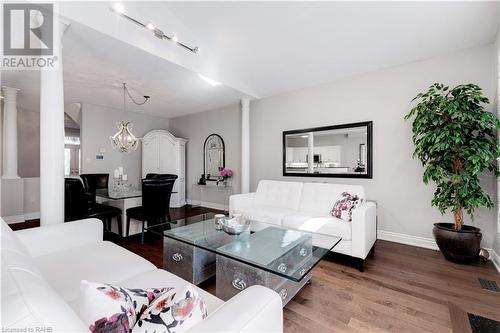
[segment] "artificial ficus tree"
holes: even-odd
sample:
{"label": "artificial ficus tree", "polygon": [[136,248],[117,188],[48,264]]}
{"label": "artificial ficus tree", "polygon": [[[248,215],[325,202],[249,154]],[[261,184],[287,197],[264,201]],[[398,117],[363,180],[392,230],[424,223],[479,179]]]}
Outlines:
{"label": "artificial ficus tree", "polygon": [[499,156],[499,149],[496,134],[500,126],[500,122],[495,114],[484,110],[484,105],[490,102],[483,94],[480,87],[474,84],[460,85],[451,89],[443,84],[435,83],[426,92],[418,94],[412,101],[418,101],[417,105],[405,116],[405,120],[413,118],[412,130],[415,149],[413,156],[420,159],[424,168],[423,180],[426,185],[430,181],[436,182],[437,187],[432,200],[432,205],[437,207],[443,215],[450,208],[454,215],[455,225],[455,230],[462,230],[464,209],[472,218],[475,209],[481,207],[493,208],[493,202],[489,195],[483,191],[480,185],[480,175],[485,169],[498,175],[496,160]]}

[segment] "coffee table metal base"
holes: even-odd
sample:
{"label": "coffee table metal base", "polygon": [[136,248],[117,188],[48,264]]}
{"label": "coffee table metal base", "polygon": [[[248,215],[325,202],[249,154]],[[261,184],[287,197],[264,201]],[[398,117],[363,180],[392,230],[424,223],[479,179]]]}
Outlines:
{"label": "coffee table metal base", "polygon": [[248,287],[254,285],[260,285],[265,286],[276,291],[282,299],[283,308],[311,278],[311,274],[309,274],[302,279],[301,282],[295,282],[291,280],[249,265],[231,259],[217,254],[216,259],[216,296],[222,300],[226,301]]}
{"label": "coffee table metal base", "polygon": [[221,255],[217,255],[213,253],[191,245],[165,237],[164,240],[164,268],[168,271],[196,285],[216,275],[216,296],[222,300],[226,301],[248,287],[254,285],[262,285],[274,290],[281,296],[283,307],[296,295],[301,288],[309,282],[311,278],[311,274],[306,275],[300,282],[295,282],[291,280],[229,258]]}
{"label": "coffee table metal base", "polygon": [[191,245],[165,237],[164,240],[164,248],[163,265],[166,270],[196,285],[214,276],[216,272],[216,255],[213,253]]}

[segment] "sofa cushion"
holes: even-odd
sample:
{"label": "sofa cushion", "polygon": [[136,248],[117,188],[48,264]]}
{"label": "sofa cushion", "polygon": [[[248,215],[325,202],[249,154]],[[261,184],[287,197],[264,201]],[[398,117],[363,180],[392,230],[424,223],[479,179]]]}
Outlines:
{"label": "sofa cushion", "polygon": [[24,247],[10,227],[1,219],[1,231],[0,235],[2,251],[7,250],[28,256],[28,251]]}
{"label": "sofa cushion", "polygon": [[24,329],[28,327],[50,327],[55,332],[65,332],[84,331],[85,327],[78,317],[67,304],[50,286],[44,278],[33,260],[21,244],[12,230],[2,220],[1,235],[1,252],[2,256],[1,265],[1,311],[2,327],[6,329]]}
{"label": "sofa cushion", "polygon": [[250,207],[242,207],[233,213],[241,213],[245,218],[256,221],[277,225],[281,225],[283,217],[297,212],[295,210],[277,207],[262,205],[255,205]]}
{"label": "sofa cushion", "polygon": [[79,297],[81,280],[98,281],[104,283],[121,285],[120,282],[138,274],[156,269],[153,264],[141,257],[121,247],[110,242],[97,242],[66,250],[63,252],[57,252],[36,258],[35,262],[51,286],[67,301],[75,300]]}
{"label": "sofa cushion", "polygon": [[155,300],[151,304],[143,313],[132,330],[132,333],[166,332],[173,333],[186,331],[207,317],[207,312],[205,302],[193,285],[188,284],[181,290],[174,290],[173,294],[166,293],[160,296]]}
{"label": "sofa cushion", "polygon": [[282,181],[260,180],[255,196],[254,203],[256,205],[270,206],[274,207],[294,210],[298,210],[302,193],[303,184],[299,182],[286,182]]}
{"label": "sofa cushion", "polygon": [[[162,287],[171,287],[181,291],[185,286],[189,284],[187,281],[167,271],[160,269],[156,269],[156,270],[144,272],[121,282],[120,285],[127,288]],[[213,312],[225,303],[222,300],[216,297],[200,288],[195,286],[196,289],[201,296],[205,303],[209,314]],[[73,306],[78,306],[76,301]]]}
{"label": "sofa cushion", "polygon": [[365,198],[363,186],[357,185],[333,184],[329,183],[304,183],[300,204],[299,211],[313,213],[323,215],[328,215],[337,201],[341,196],[343,192],[347,192],[353,195],[357,195],[361,199]]}
{"label": "sofa cushion", "polygon": [[331,215],[337,218],[339,218],[345,221],[352,222],[352,212],[355,208],[359,207],[362,203],[363,199],[361,199],[356,195],[352,195],[348,192],[344,192],[339,200],[335,203],[333,208],[331,211]]}
{"label": "sofa cushion", "polygon": [[[293,215],[288,215],[283,218],[283,226],[288,228],[329,235],[340,237],[344,240],[351,240],[351,223],[342,220],[328,215],[320,216],[316,216],[301,212]],[[313,238],[313,245],[314,243],[314,236]]]}
{"label": "sofa cushion", "polygon": [[81,283],[81,297],[80,306],[78,314],[82,320],[91,331],[95,333],[105,333],[109,332],[120,333],[129,333],[143,313],[151,304],[155,300],[169,292],[172,296],[176,294],[173,288],[151,288],[145,289],[139,288],[129,289],[118,286],[83,280]]}

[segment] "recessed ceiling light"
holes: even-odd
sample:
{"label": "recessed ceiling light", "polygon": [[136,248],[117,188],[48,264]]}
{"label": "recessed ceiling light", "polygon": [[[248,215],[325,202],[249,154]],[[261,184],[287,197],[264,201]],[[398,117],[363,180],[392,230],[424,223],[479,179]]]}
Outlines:
{"label": "recessed ceiling light", "polygon": [[146,24],[146,28],[152,31],[155,30],[155,26],[153,24],[149,22],[149,23]]}
{"label": "recessed ceiling light", "polygon": [[301,138],[307,138],[310,136],[306,135],[301,135]]}
{"label": "recessed ceiling light", "polygon": [[203,80],[208,83],[212,86],[217,86],[221,84],[220,82],[214,80],[203,75],[198,73],[198,76]]}
{"label": "recessed ceiling light", "polygon": [[114,11],[116,11],[118,13],[123,14],[125,12],[125,8],[123,4],[121,3],[116,3],[113,7]]}

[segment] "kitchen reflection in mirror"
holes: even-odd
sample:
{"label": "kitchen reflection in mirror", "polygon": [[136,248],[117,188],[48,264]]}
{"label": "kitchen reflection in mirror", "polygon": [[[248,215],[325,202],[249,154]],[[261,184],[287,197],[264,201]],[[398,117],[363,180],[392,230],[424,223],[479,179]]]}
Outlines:
{"label": "kitchen reflection in mirror", "polygon": [[372,121],[355,123],[287,131],[283,132],[283,176],[330,177],[359,178],[372,178]]}

